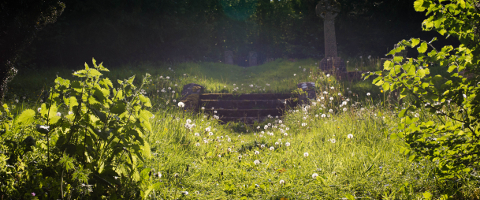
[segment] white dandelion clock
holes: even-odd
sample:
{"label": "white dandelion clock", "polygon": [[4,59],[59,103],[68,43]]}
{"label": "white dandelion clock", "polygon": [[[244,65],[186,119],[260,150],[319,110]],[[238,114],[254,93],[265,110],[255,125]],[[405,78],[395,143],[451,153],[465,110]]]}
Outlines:
{"label": "white dandelion clock", "polygon": [[287,142],[286,141],[285,146],[289,147],[287,146],[290,146],[290,144],[291,143]]}
{"label": "white dandelion clock", "polygon": [[[259,160],[255,160],[254,163],[255,165],[259,165],[260,163],[260,161]],[[241,158],[241,157],[240,156],[240,158]]]}
{"label": "white dandelion clock", "polygon": [[313,179],[317,179],[315,178],[319,176],[318,175],[317,173],[313,173],[312,176]]}
{"label": "white dandelion clock", "polygon": [[307,153],[306,151],[304,154],[304,157],[308,157],[309,155],[308,151]]}
{"label": "white dandelion clock", "polygon": [[182,108],[186,106],[185,105],[183,102],[179,102],[178,105],[178,107]]}
{"label": "white dandelion clock", "polygon": [[348,134],[347,137],[348,139],[352,139],[353,138],[353,134]]}

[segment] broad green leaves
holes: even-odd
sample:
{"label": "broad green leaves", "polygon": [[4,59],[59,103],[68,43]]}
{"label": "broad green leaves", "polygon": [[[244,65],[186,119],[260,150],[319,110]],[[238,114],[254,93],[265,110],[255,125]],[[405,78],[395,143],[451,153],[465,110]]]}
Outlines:
{"label": "broad green leaves", "polygon": [[[480,85],[477,78],[473,77],[468,78],[464,77],[467,71],[477,74],[480,63],[480,36],[474,34],[474,25],[480,21],[479,11],[475,9],[472,1],[457,0],[438,3],[432,0],[415,0],[414,5],[415,10],[421,12],[426,11],[428,18],[422,23],[424,30],[430,30],[434,29],[442,35],[448,34],[459,39],[462,44],[457,48],[446,46],[438,50],[432,46],[429,52],[429,46],[436,38],[429,42],[414,38],[408,41],[404,40],[398,43],[398,47],[388,52],[394,59],[385,62],[383,71],[373,73],[369,75],[378,75],[373,82],[376,86],[382,86],[384,90],[400,88],[400,99],[410,95],[413,99],[411,105],[407,105],[398,115],[403,118],[399,125],[400,133],[396,134],[404,139],[411,150],[405,151],[412,160],[428,159],[438,163],[437,173],[440,180],[466,175],[480,160],[475,156],[463,156],[470,154],[476,154],[476,149],[480,148],[479,130],[480,122],[480,99],[476,96],[480,91]],[[419,54],[416,59],[406,59],[394,55],[406,47],[417,48]],[[437,115],[437,121],[423,122],[418,113],[423,111],[430,112],[430,115]],[[431,198],[430,193],[424,193],[425,198]]]}
{"label": "broad green leaves", "polygon": [[[82,79],[72,81],[59,77],[55,78],[55,89],[52,89],[46,103],[41,104],[38,113],[30,109],[24,111],[14,119],[0,122],[4,130],[8,131],[12,127],[25,127],[37,123],[36,127],[31,127],[36,133],[47,137],[47,142],[52,138],[53,144],[43,143],[39,146],[48,152],[47,164],[52,161],[51,157],[60,158],[59,167],[64,169],[66,181],[70,183],[79,182],[109,185],[122,183],[112,177],[132,177],[136,181],[140,180],[139,174],[136,169],[141,160],[151,157],[150,146],[143,139],[143,134],[153,131],[149,121],[153,115],[146,108],[152,107],[150,99],[141,93],[141,88],[148,81],[149,75],[144,78],[141,86],[137,88],[133,83],[134,77],[119,82],[119,87],[115,88],[110,80],[102,77],[101,71],[109,71],[101,64],[97,65],[93,58],[93,68],[85,64],[85,69],[77,71],[73,75]],[[35,140],[31,137],[27,137],[26,142],[30,145],[35,145]],[[3,111],[9,115],[8,108],[5,104]],[[108,190],[116,190],[113,186]],[[141,175],[145,178],[144,170]]]}

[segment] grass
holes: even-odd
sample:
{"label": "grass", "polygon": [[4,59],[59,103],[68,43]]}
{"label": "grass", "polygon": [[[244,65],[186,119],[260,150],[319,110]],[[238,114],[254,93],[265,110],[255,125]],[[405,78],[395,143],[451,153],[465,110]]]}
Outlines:
{"label": "grass", "polygon": [[[156,170],[150,181],[163,183],[148,196],[152,199],[324,199],[349,198],[388,199],[421,199],[425,191],[435,192],[450,187],[437,183],[432,172],[433,164],[426,161],[419,163],[412,162],[399,152],[404,143],[399,139],[391,139],[391,134],[395,133],[399,119],[396,115],[400,106],[385,100],[383,92],[369,81],[352,82],[339,82],[315,69],[318,61],[309,59],[296,62],[281,60],[254,67],[246,68],[216,63],[181,63],[177,65],[166,65],[151,63],[120,67],[105,75],[113,79],[122,79],[135,74],[139,76],[147,72],[152,74],[153,80],[145,89],[153,103],[153,132],[145,136],[152,149],[153,158],[142,164],[140,168],[150,167]],[[281,118],[274,118],[252,127],[234,123],[222,125],[216,120],[202,113],[191,113],[177,107],[183,85],[193,82],[205,86],[207,92],[264,93],[286,93],[296,89],[296,83],[307,82],[316,82],[317,99],[309,105],[300,106],[289,111]],[[54,81],[48,72],[37,72],[29,74],[25,72],[12,81],[8,103],[19,112],[26,107],[36,108],[42,100],[41,91]],[[69,70],[59,70],[58,75],[69,78]],[[190,129],[185,127],[187,120],[196,125]],[[473,193],[471,188],[466,188],[465,197]]]}

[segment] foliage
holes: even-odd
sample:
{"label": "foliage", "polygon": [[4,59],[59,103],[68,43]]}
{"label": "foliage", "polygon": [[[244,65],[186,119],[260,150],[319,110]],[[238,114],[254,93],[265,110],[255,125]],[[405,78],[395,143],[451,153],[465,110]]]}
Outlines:
{"label": "foliage", "polygon": [[[394,57],[392,61],[385,62],[383,71],[372,73],[379,76],[373,82],[378,86],[382,86],[384,90],[399,90],[401,99],[408,95],[413,97],[412,105],[407,106],[399,114],[402,120],[398,127],[400,131],[400,135],[411,148],[404,149],[404,153],[410,155],[410,160],[419,160],[426,158],[436,163],[436,176],[443,181],[453,181],[460,180],[459,188],[469,179],[478,180],[477,170],[479,169],[480,159],[478,152],[480,148],[479,138],[480,134],[480,99],[478,95],[480,91],[479,75],[480,57],[480,37],[477,31],[480,15],[478,2],[461,0],[449,1],[417,0],[414,4],[415,10],[421,12],[426,11],[427,18],[422,25],[425,30],[435,30],[441,34],[458,38],[461,43],[457,48],[448,45],[436,50],[431,44],[435,39],[429,42],[414,38],[400,42],[398,47],[388,53]],[[397,56],[396,54],[407,47],[417,48],[419,55],[416,59]],[[438,118],[434,120],[426,120],[418,115],[411,115],[409,111],[414,111],[421,110],[426,115],[434,115]],[[437,71],[445,71],[442,73],[431,74],[431,69]],[[453,194],[456,190],[446,191]]]}
{"label": "foliage", "polygon": [[[233,50],[235,64],[248,67],[248,51],[257,51],[260,64],[268,58],[323,58],[324,43],[323,20],[315,13],[315,7],[319,0],[205,0],[201,1],[193,0],[164,0],[160,1],[152,0],[134,1],[112,0],[100,2],[93,0],[78,1],[74,0],[64,0],[67,7],[59,20],[40,34],[31,51],[32,61],[44,67],[59,66],[69,67],[81,62],[87,57],[101,57],[104,61],[113,65],[146,61],[165,61],[172,62],[197,61],[224,62],[224,50]],[[407,35],[417,34],[422,29],[418,25],[423,19],[422,15],[414,11],[410,6],[414,0],[395,1],[383,0],[358,1],[354,0],[339,0],[343,7],[336,20],[336,30],[339,53],[340,57],[366,55],[383,56],[385,49],[391,48],[390,44],[403,38]],[[394,9],[402,10],[401,14]],[[431,35],[426,32],[421,34]]]}
{"label": "foliage", "polygon": [[[133,85],[134,76],[122,81],[118,80],[119,87],[115,88],[109,78],[101,78],[101,71],[108,71],[102,64],[98,65],[93,59],[94,69],[85,64],[85,69],[74,72],[73,75],[81,79],[72,81],[59,77],[55,78],[55,87],[51,89],[47,102],[42,104],[37,113],[31,109],[27,109],[14,119],[5,104],[2,114],[2,152],[7,165],[1,169],[0,176],[9,184],[1,186],[0,191],[9,197],[20,198],[25,194],[32,193],[45,198],[69,198],[86,197],[96,199],[103,197],[120,198],[139,197],[140,186],[135,183],[141,181],[145,190],[149,187],[148,180],[145,184],[144,170],[142,164],[146,158],[150,158],[150,146],[143,138],[145,134],[152,132],[150,123],[151,113],[145,109],[152,106],[150,101],[142,92],[142,86],[148,82],[149,74],[143,80],[142,85],[138,88]],[[19,138],[26,137],[22,142],[17,142]],[[25,178],[18,180],[17,174]],[[38,153],[44,153],[45,157]]]}

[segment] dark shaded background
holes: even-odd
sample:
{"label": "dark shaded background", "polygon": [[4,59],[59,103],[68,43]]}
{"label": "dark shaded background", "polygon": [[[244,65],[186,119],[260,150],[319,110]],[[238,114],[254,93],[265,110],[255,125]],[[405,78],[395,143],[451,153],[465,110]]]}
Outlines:
{"label": "dark shaded background", "polygon": [[[315,14],[315,7],[319,0],[134,0],[62,0],[67,7],[55,23],[44,28],[24,53],[21,60],[18,64],[18,68],[43,68],[53,66],[72,68],[80,65],[93,57],[112,66],[143,61],[163,61],[172,62],[195,61],[223,61],[223,52],[230,49],[234,52],[236,64],[244,66],[249,51],[258,51],[260,64],[267,58],[322,58],[324,53],[323,20]],[[336,19],[336,31],[339,55],[343,57],[366,56],[383,57],[399,40],[417,37],[428,40],[435,36],[441,37],[434,32],[422,32],[421,23],[425,18],[425,14],[415,12],[413,8],[413,0],[337,0],[342,4],[341,12]],[[439,40],[435,45],[442,46],[446,43],[456,43],[456,41]],[[411,49],[410,54],[416,52]]]}

